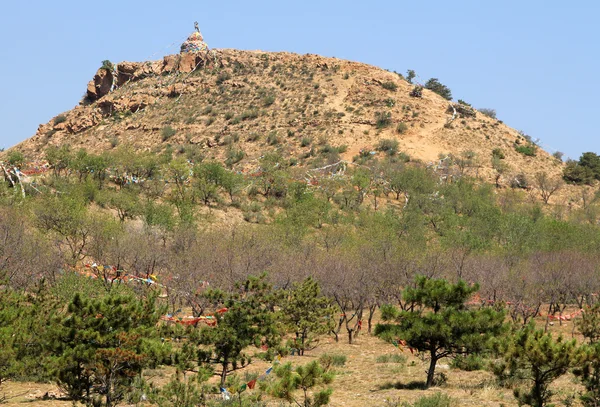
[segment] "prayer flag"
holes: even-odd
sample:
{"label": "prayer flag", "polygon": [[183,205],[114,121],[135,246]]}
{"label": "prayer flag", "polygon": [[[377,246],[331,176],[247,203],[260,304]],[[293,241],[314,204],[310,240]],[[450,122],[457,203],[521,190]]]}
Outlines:
{"label": "prayer flag", "polygon": [[267,375],[268,375],[272,372],[273,368],[272,366],[271,368],[267,369],[265,373]]}
{"label": "prayer flag", "polygon": [[247,383],[248,388],[253,389],[254,389],[254,388],[256,384],[257,380],[255,380],[257,379],[253,380]]}

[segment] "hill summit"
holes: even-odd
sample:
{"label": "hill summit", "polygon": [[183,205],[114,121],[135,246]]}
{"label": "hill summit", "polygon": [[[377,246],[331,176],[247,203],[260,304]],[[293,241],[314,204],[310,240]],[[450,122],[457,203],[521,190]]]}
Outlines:
{"label": "hill summit", "polygon": [[[386,142],[405,156],[435,166],[443,166],[446,159],[461,160],[464,164],[460,170],[507,186],[521,173],[532,174],[542,171],[559,178],[563,163],[533,144],[530,138],[490,116],[477,111],[464,102],[454,103],[434,92],[397,74],[367,64],[313,55],[300,55],[284,52],[243,51],[227,49],[210,50],[198,28],[182,44],[180,54],[166,56],[160,61],[110,63],[106,60],[88,85],[85,97],[78,106],[41,125],[34,136],[15,147],[31,157],[39,158],[48,146],[65,144],[98,152],[126,144],[137,150],[158,151],[172,149],[174,153],[225,161],[240,170],[248,168],[267,151],[276,150],[284,156],[293,158],[298,166],[312,167],[331,164],[343,160],[351,161],[362,154],[386,154]],[[503,164],[502,174],[492,165],[492,157],[499,157]]]}

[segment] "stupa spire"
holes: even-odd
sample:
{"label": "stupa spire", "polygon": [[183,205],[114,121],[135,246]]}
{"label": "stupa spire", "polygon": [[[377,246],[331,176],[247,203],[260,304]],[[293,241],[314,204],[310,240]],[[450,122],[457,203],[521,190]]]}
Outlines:
{"label": "stupa spire", "polygon": [[208,46],[204,40],[199,28],[198,22],[194,22],[194,31],[181,46],[180,53],[192,53],[205,52],[209,50]]}

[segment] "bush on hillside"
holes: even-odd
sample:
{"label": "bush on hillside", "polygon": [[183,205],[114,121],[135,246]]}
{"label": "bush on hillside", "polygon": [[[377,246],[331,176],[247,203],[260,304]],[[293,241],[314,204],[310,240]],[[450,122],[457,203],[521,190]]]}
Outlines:
{"label": "bush on hillside", "polygon": [[480,108],[479,111],[481,113],[484,115],[493,119],[496,119],[496,113],[495,109],[485,108]]}
{"label": "bush on hillside", "polygon": [[525,145],[519,145],[515,144],[515,149],[517,152],[526,156],[530,156],[531,157],[536,156],[536,152],[537,148],[533,143],[529,143]]}
{"label": "bush on hillside", "polygon": [[421,98],[422,96],[423,86],[417,85],[412,90],[409,95],[412,97],[414,97]]}
{"label": "bush on hillside", "polygon": [[391,81],[386,81],[381,84],[382,87],[387,90],[394,91],[394,92],[396,91],[398,86],[395,83]]}
{"label": "bush on hillside", "polygon": [[452,94],[450,89],[446,86],[439,82],[440,81],[436,78],[430,78],[425,84],[425,88],[430,90],[436,93],[444,98],[448,100],[452,100]]}
{"label": "bush on hillside", "polygon": [[392,121],[391,120],[391,113],[389,112],[383,112],[379,111],[375,113],[376,128],[380,129],[385,128],[390,126]]}

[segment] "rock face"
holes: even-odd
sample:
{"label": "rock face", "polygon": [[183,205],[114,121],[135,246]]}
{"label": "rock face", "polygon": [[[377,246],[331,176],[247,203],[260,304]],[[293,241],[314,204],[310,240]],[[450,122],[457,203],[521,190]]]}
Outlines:
{"label": "rock face", "polygon": [[110,92],[112,88],[114,78],[112,73],[108,69],[100,68],[97,72],[92,80],[88,83],[87,90],[87,99],[91,102],[96,101]]}

